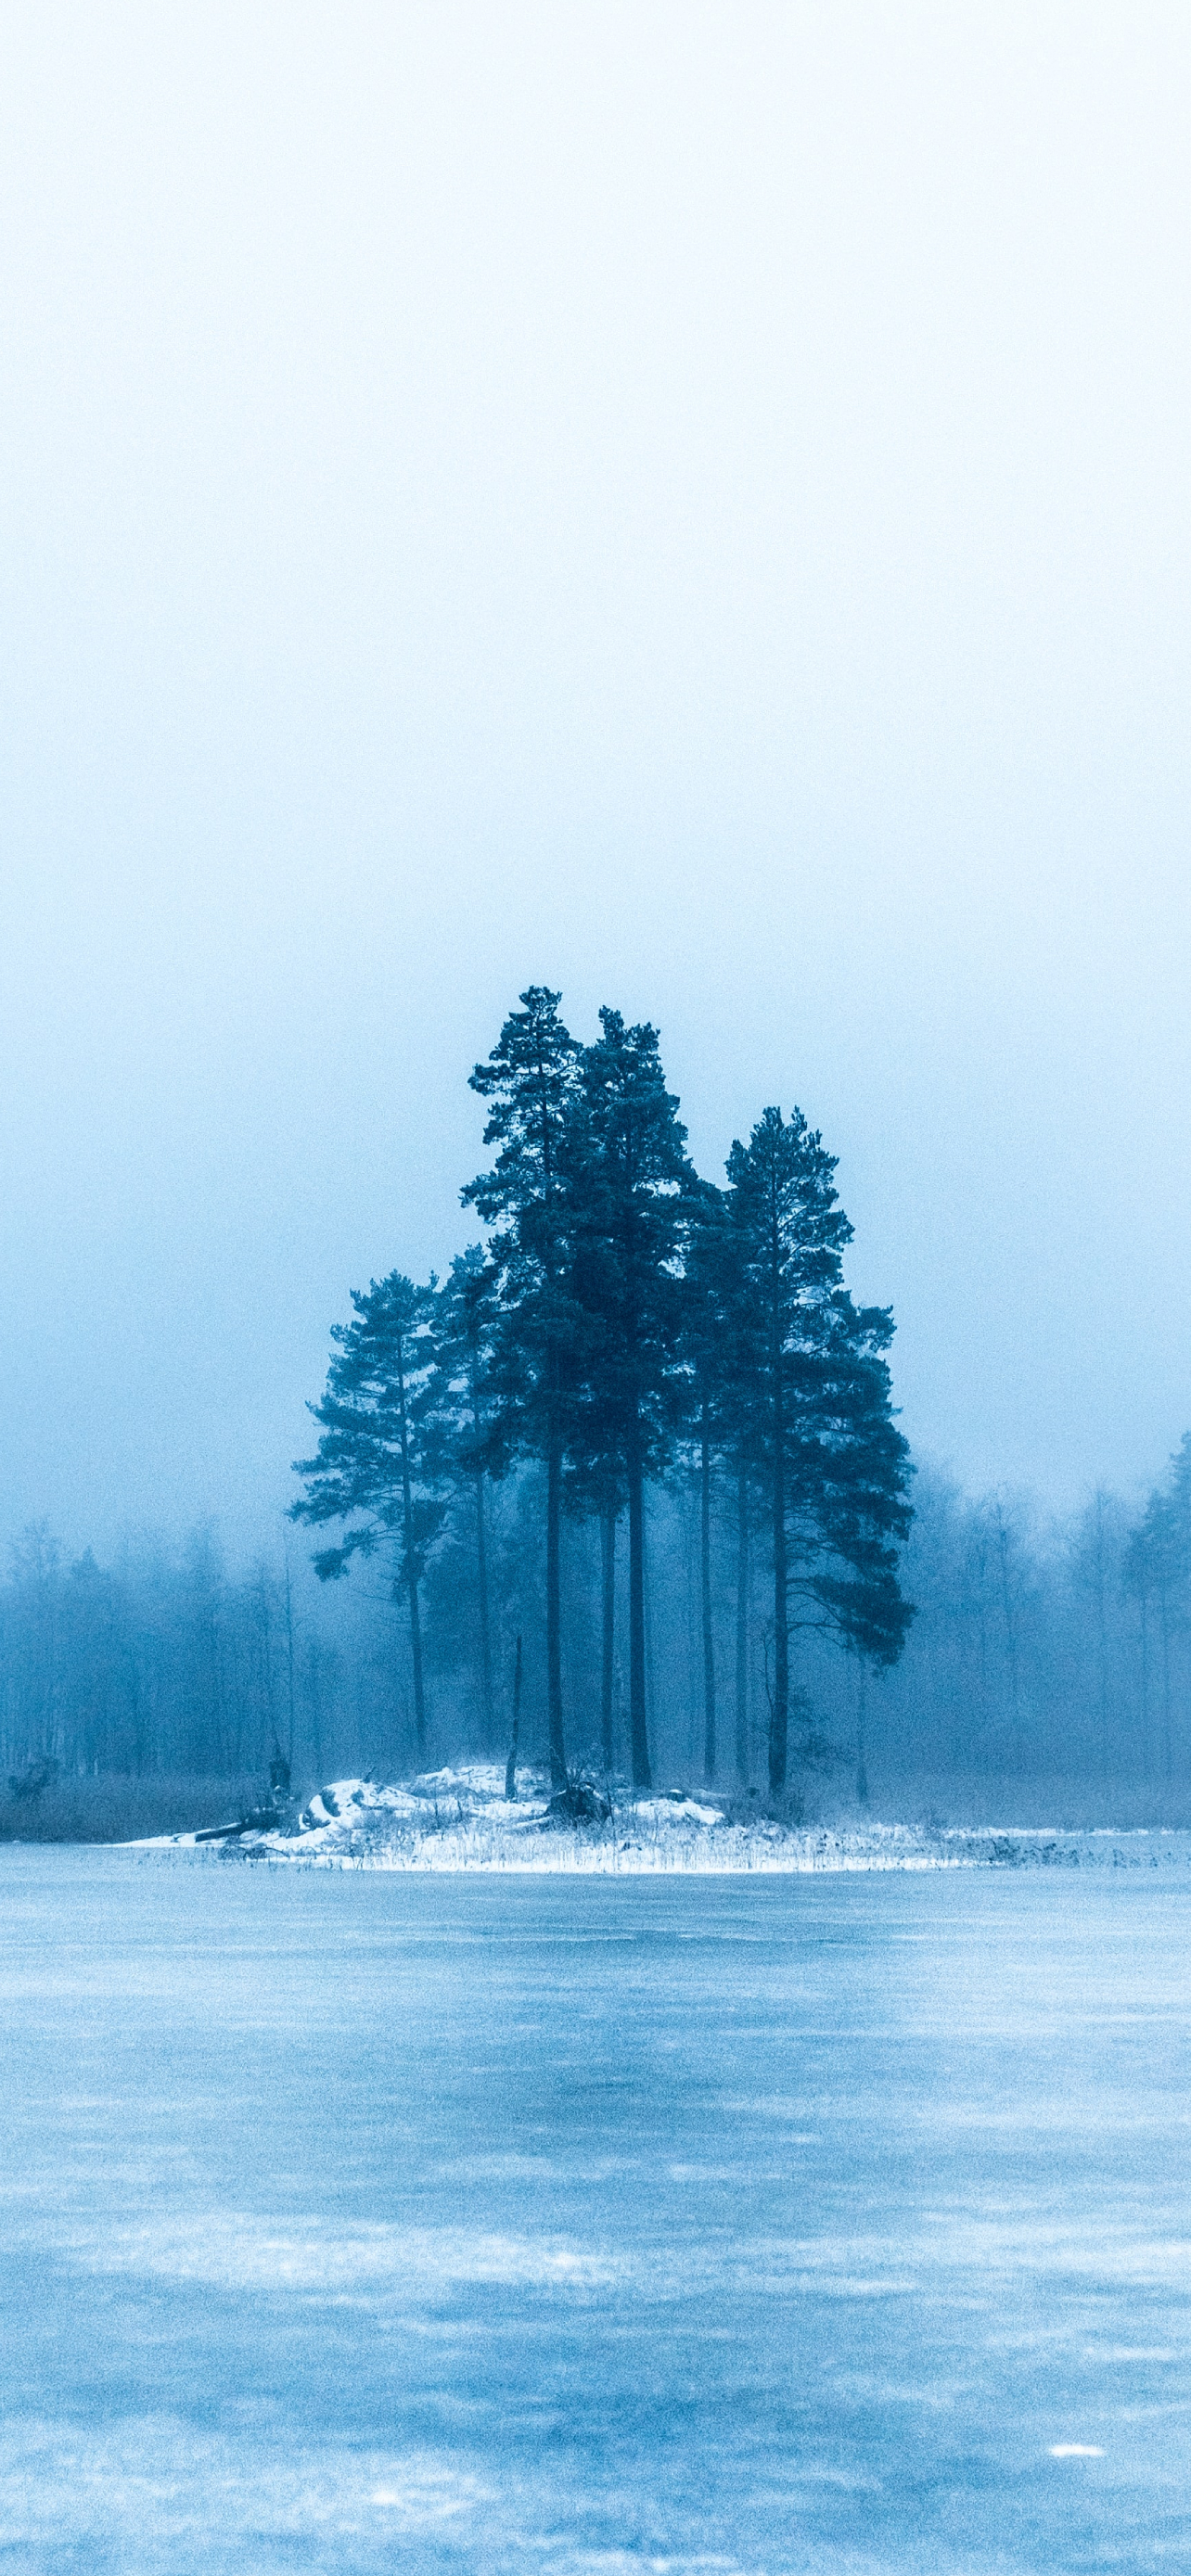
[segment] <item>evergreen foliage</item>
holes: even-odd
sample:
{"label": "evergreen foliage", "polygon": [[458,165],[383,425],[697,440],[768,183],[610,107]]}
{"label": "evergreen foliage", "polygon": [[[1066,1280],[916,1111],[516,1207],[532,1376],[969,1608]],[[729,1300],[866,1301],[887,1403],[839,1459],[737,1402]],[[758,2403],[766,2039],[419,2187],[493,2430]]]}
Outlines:
{"label": "evergreen foliage", "polygon": [[754,1128],[747,1147],[736,1141],[729,1156],[726,1246],[727,1362],[731,1375],[720,1397],[735,1422],[742,1454],[763,1495],[773,1581],[773,1671],[768,1759],[770,1793],[782,1793],[788,1770],[791,1602],[795,1625],[833,1625],[855,1653],[880,1664],[897,1660],[910,1613],[897,1585],[897,1550],[909,1531],[908,1448],[893,1419],[888,1369],[883,1356],[893,1332],[886,1310],[855,1308],[842,1280],[842,1251],[853,1233],[834,1188],[835,1161],[797,1108],[788,1120],[771,1106]]}
{"label": "evergreen foliage", "polygon": [[574,1316],[575,1386],[569,1425],[570,1451],[590,1485],[626,1495],[629,1547],[629,1706],[633,1785],[646,1790],[652,1782],[645,1707],[644,1497],[646,1478],[663,1476],[673,1459],[685,1392],[681,1368],[682,1287],[679,1272],[685,1189],[692,1176],[676,1098],[666,1090],[656,1032],[648,1024],[627,1028],[619,1011],[600,1010],[602,1036],[582,1054],[582,1091],[569,1167],[572,1193],[571,1282]]}
{"label": "evergreen foliage", "polygon": [[474,1518],[477,1621],[482,1704],[486,1737],[490,1739],[495,1721],[488,1552],[487,1457],[494,1411],[494,1273],[480,1245],[455,1258],[434,1307],[435,1378],[431,1396],[429,1455],[437,1482],[470,1491]]}
{"label": "evergreen foliage", "polygon": [[856,1309],[842,1280],[842,1251],[852,1234],[833,1187],[834,1162],[801,1114],[769,1109],[729,1158],[727,1190],[699,1180],[690,1161],[677,1098],[667,1089],[656,1029],[603,1007],[598,1039],[581,1047],[561,1020],[557,991],[531,985],[470,1080],[489,1111],[483,1137],[495,1160],[462,1191],[488,1238],[454,1261],[446,1286],[419,1288],[398,1273],[354,1299],[354,1322],[336,1331],[317,1456],[298,1465],[307,1487],[294,1518],[343,1524],[341,1543],[314,1558],[324,1580],[389,1538],[398,1544],[397,1579],[409,1602],[418,1745],[426,1736],[419,1590],[439,1537],[438,1563],[460,1569],[462,1494],[470,1496],[480,1695],[485,1739],[495,1730],[487,1486],[521,1466],[539,1470],[544,1529],[543,1579],[548,1737],[552,1786],[565,1790],[562,1516],[599,1519],[601,1544],[601,1755],[614,1762],[616,1528],[627,1517],[628,1722],[633,1785],[650,1787],[646,1494],[665,1485],[681,1455],[698,1463],[704,1778],[718,1772],[713,1538],[717,1479],[729,1469],[736,1498],[737,1772],[748,1775],[746,1660],[752,1531],[762,1529],[773,1576],[768,1784],[780,1796],[788,1773],[791,1628],[832,1629],[852,1654],[879,1667],[896,1662],[910,1615],[897,1583],[898,1551],[909,1529],[907,1448],[894,1423],[885,1357],[893,1326],[885,1309]]}
{"label": "evergreen foliage", "polygon": [[518,1454],[540,1458],[546,1468],[546,1646],[551,1780],[556,1789],[566,1788],[567,1777],[561,1658],[561,1517],[564,1467],[575,1371],[576,1322],[570,1275],[574,1210],[572,1175],[581,1089],[580,1050],[558,1015],[559,994],[535,985],[520,995],[522,1008],[508,1017],[486,1064],[474,1067],[470,1085],[489,1105],[483,1143],[499,1147],[493,1167],[466,1186],[462,1194],[488,1228],[493,1282],[493,1410],[486,1455],[496,1473]]}
{"label": "evergreen foliage", "polygon": [[436,1387],[433,1324],[435,1281],[421,1288],[396,1270],[365,1293],[352,1291],[353,1319],[331,1329],[335,1350],[323,1398],[308,1408],[322,1428],[315,1457],[294,1463],[307,1491],[291,1508],[290,1518],[322,1526],[337,1521],[344,1527],[341,1543],[314,1556],[315,1571],[323,1581],[341,1578],[354,1555],[372,1556],[383,1541],[395,1543],[395,1585],[408,1599],[415,1722],[419,1751],[425,1747],[427,1728],[419,1593],[428,1549],[442,1527],[441,1460],[433,1435],[433,1404]]}
{"label": "evergreen foliage", "polygon": [[[731,1394],[739,1374],[731,1343],[738,1310],[732,1283],[733,1240],[729,1232],[727,1195],[715,1185],[699,1181],[688,1187],[682,1331],[682,1344],[689,1385],[687,1444],[696,1466],[699,1498],[700,1614],[703,1696],[703,1774],[710,1785],[718,1769],[716,1656],[712,1576],[713,1475],[716,1467],[734,1455],[746,1535],[743,1559],[737,1551],[738,1630],[744,1613],[743,1593],[747,1580],[747,1459]],[[748,1780],[742,1704],[738,1709],[737,1776]],[[744,1700],[738,1673],[738,1699]]]}

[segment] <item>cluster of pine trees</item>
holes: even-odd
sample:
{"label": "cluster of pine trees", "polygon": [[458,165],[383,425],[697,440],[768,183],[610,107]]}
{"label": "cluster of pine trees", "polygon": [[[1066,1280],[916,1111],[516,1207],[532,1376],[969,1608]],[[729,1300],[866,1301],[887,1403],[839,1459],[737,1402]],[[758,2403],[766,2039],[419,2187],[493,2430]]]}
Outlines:
{"label": "cluster of pine trees", "polygon": [[[359,1295],[340,1330],[294,1517],[326,1529],[311,1575],[303,1552],[232,1572],[208,1533],[179,1548],[130,1540],[108,1565],[63,1559],[44,1529],[24,1533],[0,1589],[0,1777],[56,1764],[63,1777],[258,1776],[281,1748],[305,1779],[392,1768],[434,1739],[439,1754],[504,1747],[516,1642],[524,1631],[526,1750],[548,1747],[557,1781],[574,1751],[648,1782],[652,1755],[674,1777],[764,1778],[781,1794],[788,1763],[813,1758],[906,1810],[974,1783],[1058,1778],[1182,1797],[1191,1774],[1191,1434],[1150,1494],[1134,1505],[1101,1491],[1067,1524],[1042,1522],[1024,1497],[968,1498],[921,1469],[910,1526],[907,1454],[890,1409],[887,1313],[853,1306],[841,1277],[849,1227],[835,1195],[832,1160],[800,1114],[766,1110],[715,1187],[695,1174],[653,1032],[606,1010],[591,1046],[570,1038],[552,992],[528,992],[472,1082],[488,1106],[489,1167],[463,1192],[484,1233],[439,1282],[392,1274]],[[346,1587],[334,1581],[358,1557],[375,1562]]]}
{"label": "cluster of pine trees", "polygon": [[760,1547],[769,1601],[765,1667],[768,1785],[780,1797],[790,1761],[792,1633],[834,1638],[863,1668],[895,1665],[912,1615],[897,1572],[910,1524],[908,1448],[894,1421],[886,1353],[893,1330],[888,1310],[855,1306],[842,1278],[842,1253],[852,1233],[834,1188],[835,1161],[800,1112],[769,1108],[730,1156],[722,1188],[696,1174],[653,1030],[604,1008],[598,1038],[584,1046],[563,1025],[557,992],[530,987],[470,1082],[487,1104],[491,1165],[462,1191],[485,1233],[443,1279],[416,1283],[397,1270],[353,1296],[353,1317],[336,1328],[315,1456],[297,1463],[304,1489],[291,1517],[339,1532],[313,1561],[324,1581],[341,1577],[354,1557],[392,1556],[394,1583],[406,1603],[418,1747],[428,1738],[423,1592],[465,1506],[474,1544],[475,1686],[491,1735],[494,1699],[488,1528],[492,1485],[532,1466],[544,1520],[546,1714],[552,1782],[568,1780],[563,1664],[563,1529],[566,1518],[599,1525],[601,1576],[601,1720],[604,1760],[612,1768],[617,1539],[627,1534],[628,1729],[633,1784],[648,1788],[646,1496],[681,1475],[698,1481],[704,1774],[713,1780],[720,1763],[712,1530],[729,1487],[737,1530],[736,1770],[747,1777],[745,1666],[751,1553]]}

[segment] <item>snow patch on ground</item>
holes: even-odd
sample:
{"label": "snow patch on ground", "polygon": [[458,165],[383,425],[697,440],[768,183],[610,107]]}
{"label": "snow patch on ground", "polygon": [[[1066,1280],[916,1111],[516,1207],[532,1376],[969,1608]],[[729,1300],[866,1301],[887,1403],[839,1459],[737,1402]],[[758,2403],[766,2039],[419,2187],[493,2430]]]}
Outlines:
{"label": "snow patch on ground", "polygon": [[504,1766],[478,1762],[449,1765],[394,1785],[347,1778],[326,1785],[277,1827],[256,1826],[214,1839],[209,1827],[140,1844],[140,1850],[193,1850],[286,1865],[395,1870],[633,1873],[673,1871],[799,1873],[1062,1867],[1184,1868],[1191,1865],[1191,1835],[1186,1832],[975,1828],[872,1822],[795,1826],[679,1790],[638,1798],[616,1784],[605,1790],[612,1809],[606,1821],[574,1821],[551,1814],[547,1782],[538,1771],[520,1771],[516,1800],[506,1799]]}

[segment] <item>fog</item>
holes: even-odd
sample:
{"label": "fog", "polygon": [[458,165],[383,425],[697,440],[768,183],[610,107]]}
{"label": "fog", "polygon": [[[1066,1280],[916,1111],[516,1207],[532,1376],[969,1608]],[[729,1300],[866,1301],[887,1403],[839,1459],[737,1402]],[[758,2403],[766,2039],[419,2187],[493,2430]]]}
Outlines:
{"label": "fog", "polygon": [[603,1000],[658,1023],[699,1166],[712,1175],[767,1101],[800,1102],[838,1156],[856,1292],[895,1306],[894,1384],[912,1446],[975,1490],[1009,1483],[1067,1510],[1101,1479],[1130,1495],[1155,1478],[1191,1418],[1187,1068],[1187,18],[1174,10],[620,7],[211,7],[189,15],[113,5],[9,10],[0,68],[5,626],[2,980],[4,1531],[47,1517],[69,1548],[214,1516],[237,1547],[277,1528],[348,1289],[390,1269],[441,1268],[472,1232],[457,1191],[480,1161],[481,1112],[465,1081],[525,983],[549,980],[584,1038]]}

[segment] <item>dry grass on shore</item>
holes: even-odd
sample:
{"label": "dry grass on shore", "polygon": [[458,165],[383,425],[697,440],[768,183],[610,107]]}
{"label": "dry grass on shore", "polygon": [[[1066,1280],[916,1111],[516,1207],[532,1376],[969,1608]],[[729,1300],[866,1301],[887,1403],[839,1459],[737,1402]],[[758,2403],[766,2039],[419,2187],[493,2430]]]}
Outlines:
{"label": "dry grass on shore", "polygon": [[109,1775],[88,1778],[62,1777],[35,1797],[16,1800],[6,1791],[0,1798],[0,1842],[109,1844],[186,1831],[244,1813],[260,1796],[260,1782],[254,1778],[199,1775],[146,1775],[139,1778]]}
{"label": "dry grass on shore", "polygon": [[[713,1800],[724,1819],[725,1851],[741,1836],[759,1849],[774,1837],[773,1828],[863,1837],[873,1824],[908,1827],[929,1836],[941,1829],[1014,1831],[1191,1830],[1191,1781],[1148,1782],[1043,1774],[1022,1777],[948,1772],[902,1774],[872,1766],[868,1807],[858,1805],[845,1776],[808,1782],[804,1807],[796,1794],[775,1809],[762,1793],[721,1793]],[[29,1800],[0,1793],[0,1842],[111,1844],[189,1832],[246,1814],[263,1796],[260,1776],[156,1774],[141,1776],[63,1777]],[[678,1852],[672,1825],[660,1835],[667,1854]],[[634,1833],[658,1836],[638,1815]],[[440,1822],[456,1822],[449,1801]],[[530,1786],[522,1773],[522,1796]],[[708,1794],[696,1784],[695,1798]]]}
{"label": "dry grass on shore", "polygon": [[949,1771],[903,1773],[879,1763],[869,1763],[869,1808],[857,1806],[848,1777],[841,1772],[821,1790],[815,1811],[831,1822],[860,1822],[866,1815],[913,1825],[1030,1830],[1191,1830],[1191,1779],[1157,1780],[1040,1772],[1020,1775]]}

